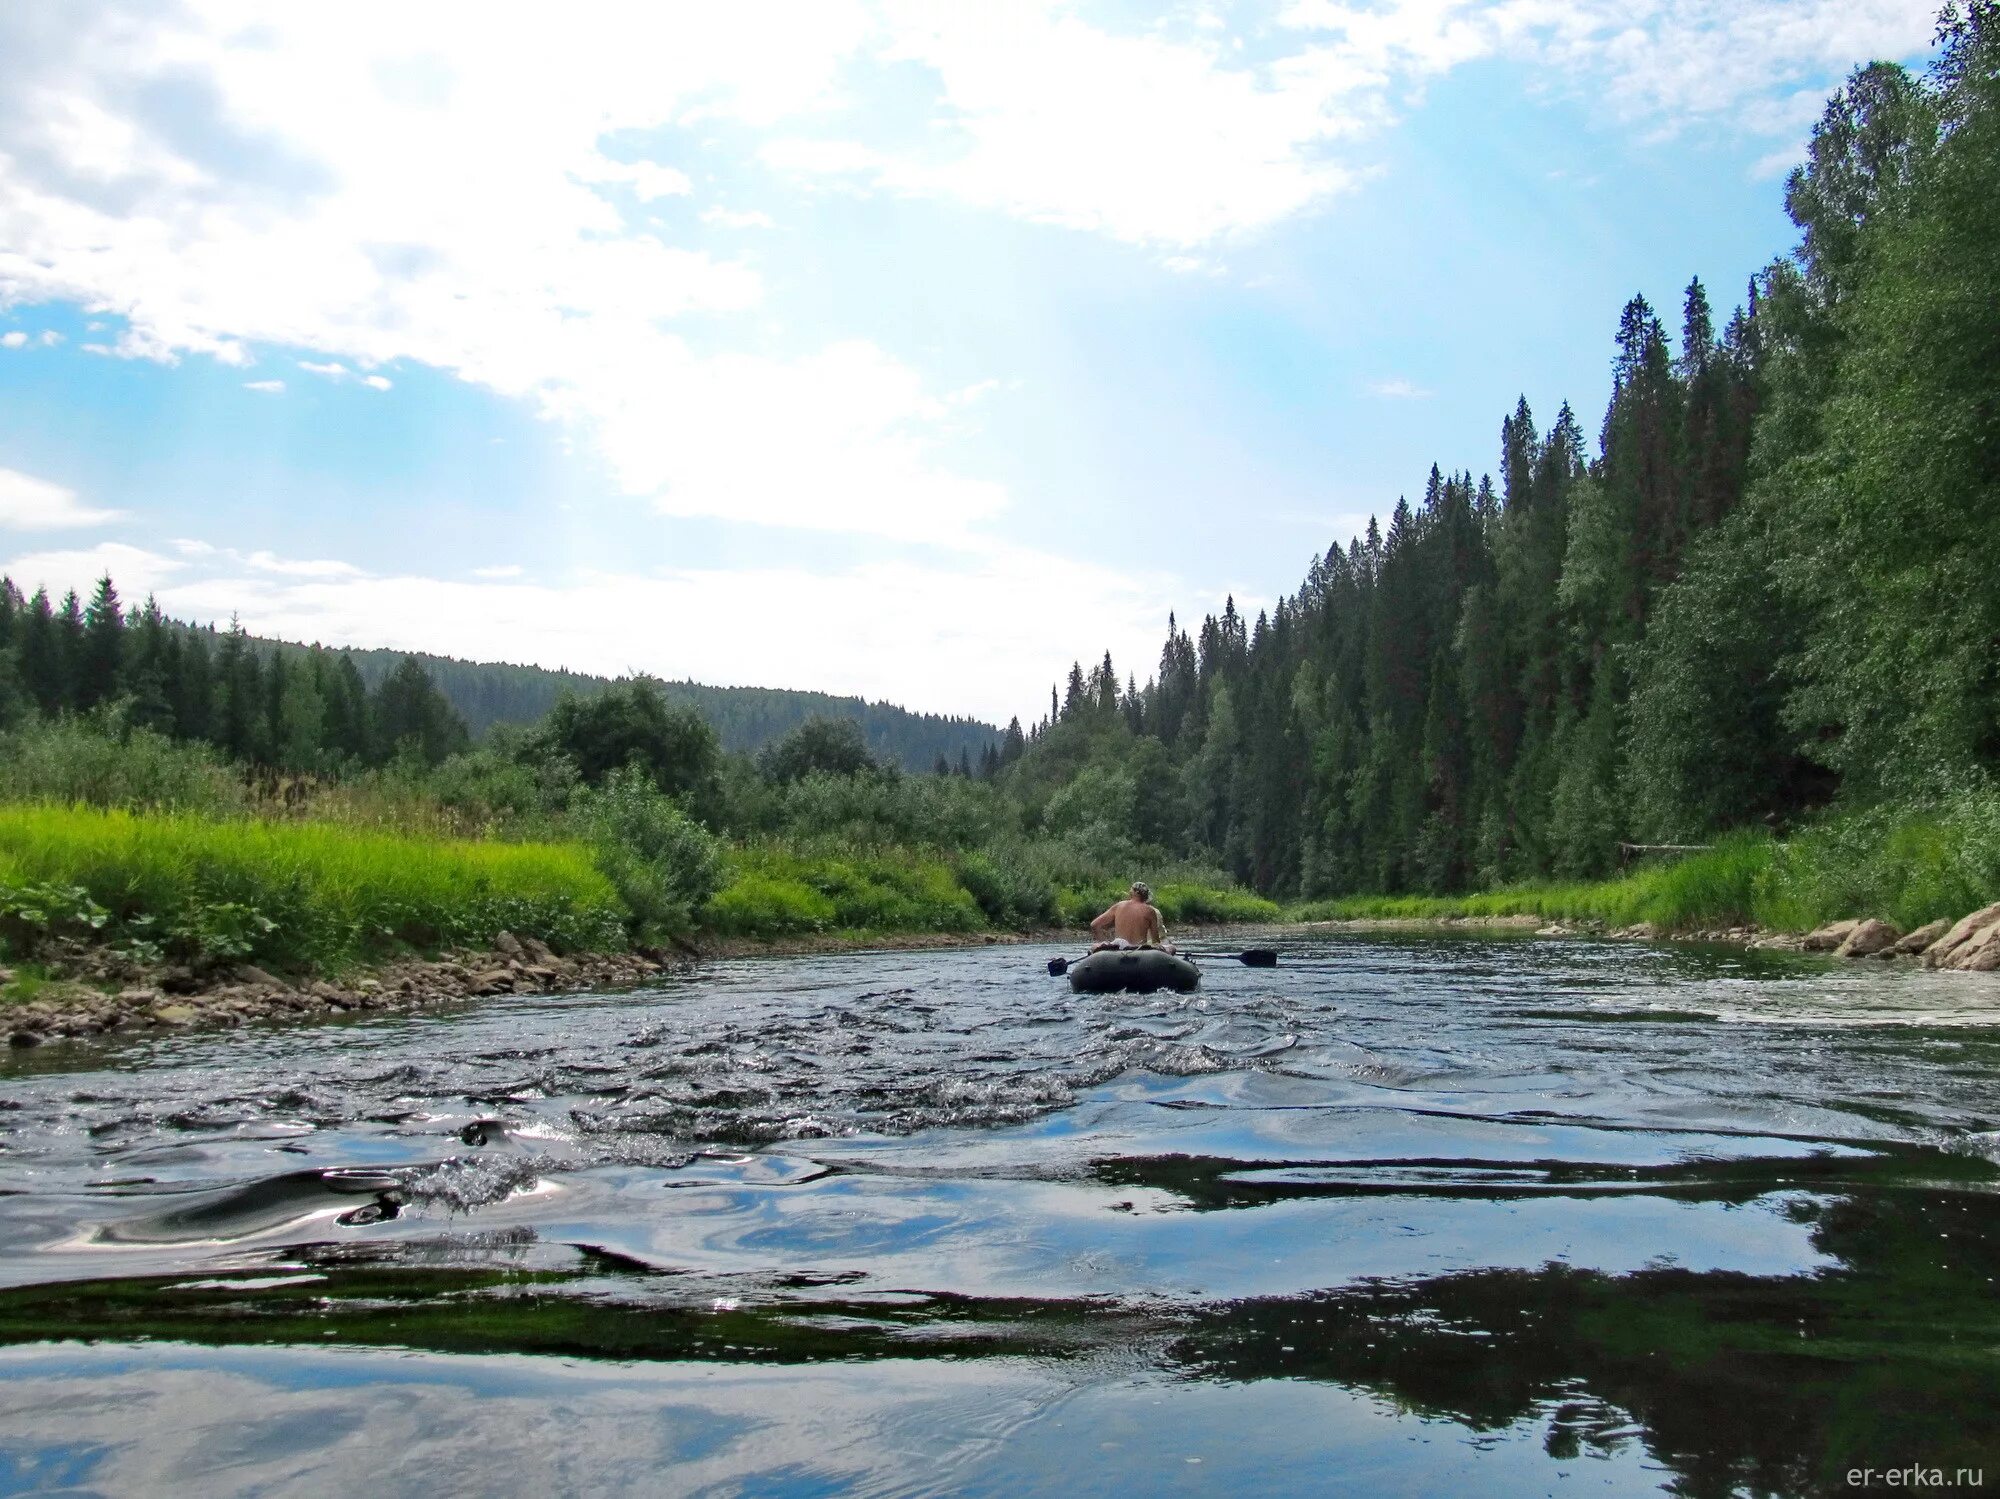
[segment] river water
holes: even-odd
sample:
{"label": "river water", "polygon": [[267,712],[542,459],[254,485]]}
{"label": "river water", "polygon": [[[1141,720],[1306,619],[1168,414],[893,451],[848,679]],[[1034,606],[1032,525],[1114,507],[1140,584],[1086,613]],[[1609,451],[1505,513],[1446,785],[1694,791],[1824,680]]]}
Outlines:
{"label": "river water", "polygon": [[489,999],[412,1014],[46,1048],[0,1061],[0,1493],[889,1493],[1849,1493],[1848,1470],[1902,1468],[2000,1487],[2000,979],[1711,948],[1523,938],[1345,936],[1285,941],[1275,970],[1211,960],[1198,995],[1073,996],[1034,946],[721,962],[633,993]]}

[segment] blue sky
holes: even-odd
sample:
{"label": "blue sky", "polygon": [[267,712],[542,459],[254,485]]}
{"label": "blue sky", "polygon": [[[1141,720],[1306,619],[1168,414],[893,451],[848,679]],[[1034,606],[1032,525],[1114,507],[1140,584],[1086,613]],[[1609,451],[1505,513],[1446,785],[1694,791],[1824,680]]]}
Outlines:
{"label": "blue sky", "polygon": [[485,4],[285,6],[234,1],[15,0],[0,19],[0,565],[24,586],[84,587],[103,570],[178,614],[295,638],[868,695],[936,711],[1032,717],[1072,658],[1104,651],[1145,677],[1171,609],[1194,618],[1232,592],[1253,610],[1296,586],[1310,556],[1421,488],[1429,466],[1494,468],[1499,419],[1523,393],[1545,421],[1566,398],[1595,431],[1619,307],[1641,290],[1676,327],[1681,290],[1698,273],[1724,316],[1752,272],[1790,243],[1781,187],[1830,88],[1870,58],[1920,59],[1933,30],[1930,0],[1292,0],[1231,6],[838,0],[762,5],[584,4],[514,22]]}

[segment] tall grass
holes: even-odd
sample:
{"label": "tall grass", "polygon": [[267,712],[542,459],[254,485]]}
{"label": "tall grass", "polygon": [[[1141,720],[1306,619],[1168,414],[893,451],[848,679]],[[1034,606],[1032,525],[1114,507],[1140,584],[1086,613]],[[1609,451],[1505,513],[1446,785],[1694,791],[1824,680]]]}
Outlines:
{"label": "tall grass", "polygon": [[1747,925],[1797,932],[1848,917],[1879,915],[1909,930],[1936,919],[1953,919],[2000,897],[2000,793],[1966,792],[1948,803],[1919,808],[1885,806],[1831,817],[1782,844],[1761,833],[1731,834],[1706,851],[1641,867],[1622,879],[1586,884],[1535,884],[1458,897],[1359,897],[1312,903],[1290,911],[1295,919],[1431,919],[1453,916],[1534,916],[1558,920],[1593,920],[1616,926],[1647,922],[1667,931]]}
{"label": "tall grass", "polygon": [[585,847],[565,844],[509,844],[439,840],[326,825],[212,819],[186,813],[149,814],[74,806],[0,805],[0,886],[52,885],[79,888],[110,914],[107,937],[144,934],[147,941],[183,933],[192,941],[224,910],[261,918],[244,927],[241,955],[269,965],[325,969],[403,948],[485,943],[501,930],[538,937],[563,951],[622,944],[623,906]]}

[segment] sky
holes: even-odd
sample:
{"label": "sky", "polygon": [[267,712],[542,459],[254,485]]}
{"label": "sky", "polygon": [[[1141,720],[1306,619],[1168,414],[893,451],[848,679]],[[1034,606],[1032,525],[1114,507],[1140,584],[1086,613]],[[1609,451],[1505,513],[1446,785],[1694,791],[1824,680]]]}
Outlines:
{"label": "sky", "polygon": [[1495,470],[1500,420],[1524,394],[1544,425],[1566,399],[1596,431],[1620,307],[1643,292],[1675,328],[1684,286],[1699,274],[1724,317],[1756,270],[1794,241],[1781,196],[1829,91],[1862,62],[1923,59],[1935,28],[1933,0],[1263,0],[1239,5],[881,0],[254,3],[250,0],[7,0],[0,25],[0,568],[23,588],[87,589],[108,570],[125,597],[269,636],[864,696],[929,711],[1032,720],[1077,657],[1148,675],[1172,610],[1193,621],[1231,594],[1250,615],[1297,587],[1309,561],[1445,469]]}

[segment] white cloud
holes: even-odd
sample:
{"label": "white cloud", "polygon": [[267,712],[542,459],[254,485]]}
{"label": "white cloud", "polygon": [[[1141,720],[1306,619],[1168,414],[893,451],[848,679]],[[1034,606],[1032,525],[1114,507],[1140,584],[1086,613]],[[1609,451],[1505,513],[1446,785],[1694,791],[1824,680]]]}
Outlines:
{"label": "white cloud", "polygon": [[1368,384],[1369,391],[1376,396],[1391,399],[1427,399],[1434,393],[1403,376],[1391,376],[1371,380]]}
{"label": "white cloud", "polygon": [[0,468],[0,528],[22,531],[74,529],[103,525],[122,519],[125,512],[91,508],[80,503],[74,491],[58,484],[10,469]]}
{"label": "white cloud", "polygon": [[287,387],[283,379],[265,379],[254,381],[245,382],[244,389],[265,393],[283,393]]}
{"label": "white cloud", "polygon": [[1329,197],[1355,181],[1353,171],[1325,154],[1328,144],[1360,132],[1374,113],[1372,104],[1350,101],[1351,81],[1242,66],[1222,40],[1202,31],[1183,41],[1152,33],[1123,34],[1093,27],[1053,0],[1020,0],[1004,6],[937,6],[917,0],[887,0],[885,60],[927,68],[938,81],[932,133],[886,148],[827,134],[781,137],[765,150],[766,161],[785,170],[876,185],[898,193],[945,196],[1041,222],[1102,233],[1133,243],[1188,246],[1267,227]]}
{"label": "white cloud", "polygon": [[19,349],[25,346],[29,340],[28,336],[25,332],[18,330],[12,330],[0,336],[0,346],[9,349]]}
{"label": "white cloud", "polygon": [[56,597],[69,590],[87,595],[100,577],[111,575],[123,599],[136,600],[156,593],[176,574],[183,571],[186,564],[136,546],[107,541],[87,549],[59,550],[17,555],[0,564],[0,573],[4,573],[25,593],[44,586]]}
{"label": "white cloud", "polygon": [[519,565],[508,564],[476,568],[471,571],[475,577],[491,580],[503,580],[517,578],[524,575],[525,569]]}
{"label": "white cloud", "polygon": [[266,549],[246,554],[225,549],[223,554],[257,571],[293,577],[312,578],[357,578],[365,576],[362,570],[344,561],[330,559],[300,560],[280,558]]}
{"label": "white cloud", "polygon": [[769,229],[775,227],[774,220],[766,213],[756,210],[733,210],[726,207],[718,206],[703,210],[699,216],[703,223],[729,229]]}
{"label": "white cloud", "polygon": [[628,185],[639,202],[652,202],[663,197],[688,195],[693,191],[692,182],[684,172],[649,161],[619,162],[599,158],[577,167],[574,174],[582,181],[599,184],[614,183]]}
{"label": "white cloud", "polygon": [[302,360],[297,363],[302,370],[334,380],[346,379],[350,372],[345,365],[338,362],[317,362]]}
{"label": "white cloud", "polygon": [[392,388],[392,381],[384,376],[371,374],[363,377],[361,383],[369,388],[379,391],[386,391]]}
{"label": "white cloud", "polygon": [[1489,56],[1522,59],[1596,103],[1610,117],[1668,132],[1702,119],[1764,134],[1795,134],[1816,117],[1830,88],[1852,67],[1877,57],[1906,58],[1928,50],[1937,7],[1934,0],[1392,0],[1364,5],[1351,0],[1295,0],[1280,22],[1313,42],[1283,66],[1302,72],[1413,84]]}

